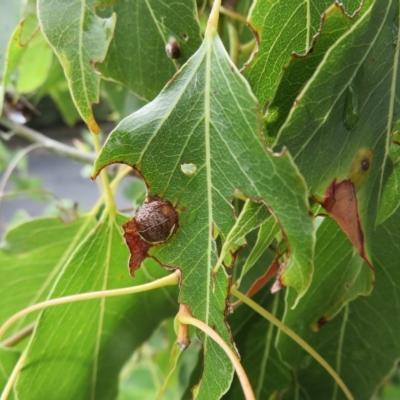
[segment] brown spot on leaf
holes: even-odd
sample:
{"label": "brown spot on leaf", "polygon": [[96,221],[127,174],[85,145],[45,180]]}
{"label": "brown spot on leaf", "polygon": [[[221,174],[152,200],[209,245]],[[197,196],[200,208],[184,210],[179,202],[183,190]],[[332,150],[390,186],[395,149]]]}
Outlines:
{"label": "brown spot on leaf", "polygon": [[131,255],[129,261],[130,274],[133,276],[135,271],[139,268],[144,259],[148,256],[148,251],[152,246],[167,240],[176,229],[178,225],[178,215],[170,202],[157,199],[145,204],[139,208],[134,218],[126,222],[122,226],[124,232],[124,236]]}
{"label": "brown spot on leaf", "polygon": [[327,317],[325,316],[321,317],[317,322],[316,326],[316,330],[319,330],[329,321]]}
{"label": "brown spot on leaf", "polygon": [[339,183],[335,180],[328,189],[326,197],[322,205],[327,211],[337,222],[340,227],[347,235],[359,253],[367,262],[364,244],[364,235],[361,226],[358,213],[357,200],[355,186],[351,180],[345,180]]}
{"label": "brown spot on leaf", "polygon": [[368,148],[361,148],[356,154],[352,162],[350,169],[350,179],[354,184],[356,189],[362,186],[366,179],[371,166],[372,160],[372,150]]}

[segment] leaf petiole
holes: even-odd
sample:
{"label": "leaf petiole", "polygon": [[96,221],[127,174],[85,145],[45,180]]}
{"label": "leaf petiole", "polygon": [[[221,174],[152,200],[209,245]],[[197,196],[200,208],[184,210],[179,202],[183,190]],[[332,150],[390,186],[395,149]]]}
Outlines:
{"label": "leaf petiole", "polygon": [[[110,184],[106,170],[105,168],[101,173],[102,188],[105,196],[106,206],[108,212],[111,218],[114,219],[117,212],[117,210],[113,194],[111,189]],[[101,146],[100,141],[98,135],[92,132],[92,137],[96,153],[99,154],[101,150]]]}
{"label": "leaf petiole", "polygon": [[47,300],[28,307],[16,313],[6,320],[0,328],[0,339],[9,327],[20,318],[34,311],[40,310],[48,307],[62,304],[71,303],[79,301],[119,296],[142,292],[159,288],[161,287],[175,285],[179,283],[180,271],[176,270],[174,273],[146,284],[126,288],[118,289],[97,291],[73,295]]}
{"label": "leaf petiole", "polygon": [[340,387],[343,391],[348,400],[354,400],[354,398],[346,385],[337,373],[327,362],[322,356],[318,353],[306,342],[303,339],[277,318],[241,292],[237,290],[235,286],[231,286],[231,294],[235,296],[254,310],[285,333],[314,358],[332,377]]}
{"label": "leaf petiole", "polygon": [[250,383],[237,355],[234,352],[216,332],[209,326],[203,322],[199,320],[192,317],[188,312],[184,311],[180,311],[177,316],[177,319],[182,323],[188,325],[192,325],[201,330],[215,341],[225,352],[231,361],[235,369],[242,387],[246,400],[254,400],[256,399]]}

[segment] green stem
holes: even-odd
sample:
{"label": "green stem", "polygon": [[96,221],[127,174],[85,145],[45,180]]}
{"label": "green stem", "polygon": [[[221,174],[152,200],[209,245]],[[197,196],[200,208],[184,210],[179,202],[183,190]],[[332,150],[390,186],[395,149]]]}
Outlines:
{"label": "green stem", "polygon": [[[110,220],[112,221],[117,213],[117,209],[112,191],[110,187],[110,184],[107,173],[105,168],[100,172],[102,182],[102,186],[105,196],[107,210],[110,216]],[[96,154],[99,154],[101,150],[101,146],[99,136],[92,132],[92,136]]]}
{"label": "green stem", "polygon": [[242,387],[246,400],[255,400],[255,397],[246,373],[243,368],[238,357],[234,352],[225,342],[213,329],[203,322],[199,320],[192,317],[188,312],[184,311],[180,311],[177,317],[180,322],[188,325],[192,325],[203,331],[207,335],[213,339],[225,352],[230,359],[235,369]]}
{"label": "green stem", "polygon": [[97,291],[73,295],[47,300],[28,307],[18,312],[6,320],[0,328],[0,339],[9,327],[20,318],[32,312],[52,306],[86,300],[96,299],[100,298],[120,296],[125,295],[142,292],[155,289],[166,286],[174,285],[178,284],[180,273],[178,270],[172,274],[149,283],[141,285],[126,288],[118,289]]}
{"label": "green stem", "polygon": [[214,0],[213,6],[210,13],[208,22],[207,27],[205,33],[205,37],[210,37],[214,36],[217,32],[219,16],[221,5],[221,0]]}
{"label": "green stem", "polygon": [[349,390],[338,374],[336,372],[326,361],[326,360],[298,335],[273,315],[242,293],[240,292],[233,286],[231,289],[231,294],[235,296],[254,310],[285,333],[298,344],[306,351],[328,372],[341,388],[346,396],[348,400],[354,400],[354,398]]}
{"label": "green stem", "polygon": [[228,9],[223,6],[221,6],[220,9],[220,13],[225,15],[235,20],[246,23],[247,21],[247,17],[234,11]]}
{"label": "green stem", "polygon": [[237,66],[239,61],[239,55],[240,43],[238,31],[236,26],[234,22],[233,22],[229,20],[228,19],[227,24],[229,39],[229,49],[230,57],[233,63]]}

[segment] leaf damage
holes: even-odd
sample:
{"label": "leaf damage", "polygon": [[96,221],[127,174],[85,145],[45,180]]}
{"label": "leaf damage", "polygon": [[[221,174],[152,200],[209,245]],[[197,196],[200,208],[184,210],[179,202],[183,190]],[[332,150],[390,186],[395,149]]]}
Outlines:
{"label": "leaf damage", "polygon": [[129,268],[131,276],[134,276],[134,272],[138,269],[145,258],[148,257],[148,250],[153,246],[166,241],[178,229],[178,215],[173,205],[168,201],[163,201],[158,198],[153,198],[146,202],[138,209],[136,214],[133,218],[122,225],[125,241],[130,251]]}

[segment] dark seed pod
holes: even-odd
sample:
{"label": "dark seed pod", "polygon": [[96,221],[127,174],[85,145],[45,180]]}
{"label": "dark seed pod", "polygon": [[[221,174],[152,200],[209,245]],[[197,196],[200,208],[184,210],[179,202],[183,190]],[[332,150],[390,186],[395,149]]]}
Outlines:
{"label": "dark seed pod", "polygon": [[172,59],[176,59],[180,57],[181,54],[179,44],[178,42],[174,40],[171,40],[166,44],[165,49],[166,53],[168,57]]}
{"label": "dark seed pod", "polygon": [[162,242],[168,239],[171,234],[177,227],[178,215],[171,203],[159,200],[157,200],[142,205],[137,211],[135,218],[136,225],[139,235],[146,241],[152,244]]}

